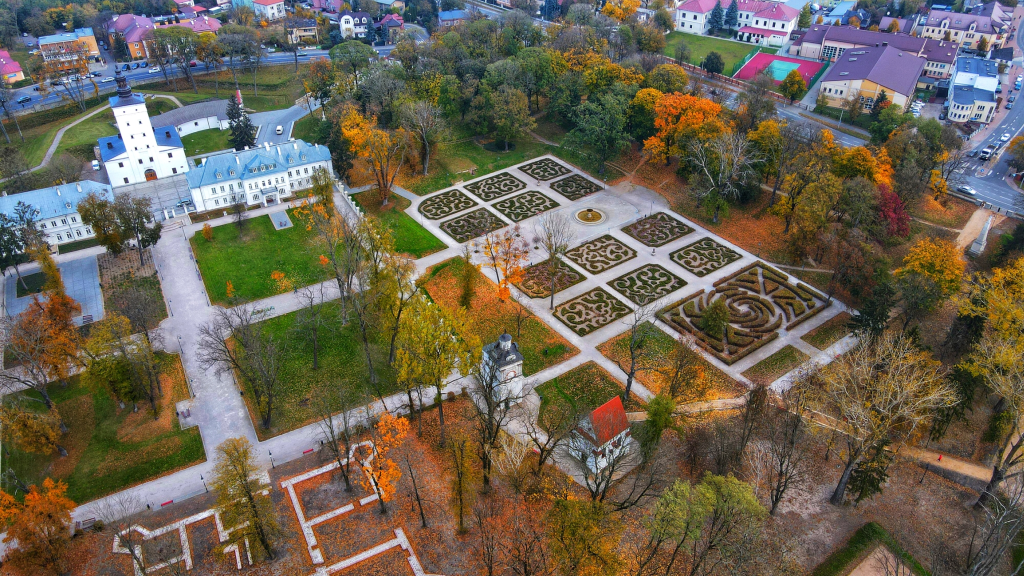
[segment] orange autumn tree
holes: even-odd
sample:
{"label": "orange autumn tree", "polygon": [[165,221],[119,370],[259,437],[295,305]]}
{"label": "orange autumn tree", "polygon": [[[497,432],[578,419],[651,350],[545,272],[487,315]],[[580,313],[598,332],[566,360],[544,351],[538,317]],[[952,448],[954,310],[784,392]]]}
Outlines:
{"label": "orange autumn tree", "polygon": [[271,279],[274,281],[276,289],[278,293],[283,293],[291,291],[294,289],[294,282],[284,274],[286,273],[276,270],[271,273]]}
{"label": "orange autumn tree", "polygon": [[517,224],[514,228],[507,228],[495,233],[489,233],[484,236],[483,251],[487,258],[483,266],[494,269],[496,282],[498,286],[498,297],[506,301],[510,296],[510,286],[521,281],[524,272],[522,267],[527,261],[529,254],[529,247],[521,232],[520,228]]}
{"label": "orange autumn tree", "polygon": [[398,464],[387,456],[389,452],[402,444],[409,431],[409,425],[408,420],[394,416],[389,413],[383,413],[373,429],[371,435],[373,439],[372,447],[368,449],[364,446],[363,451],[368,453],[361,460],[361,467],[364,473],[361,483],[364,489],[374,491],[377,495],[382,514],[386,514],[388,510],[386,505],[393,497],[396,490],[396,484],[401,475],[401,470]]}
{"label": "orange autumn tree", "polygon": [[6,519],[7,531],[3,543],[17,542],[17,549],[8,554],[13,563],[25,562],[41,566],[57,573],[64,573],[69,570],[67,554],[71,536],[70,532],[71,512],[76,506],[72,500],[66,497],[67,485],[48,478],[43,481],[42,491],[36,486],[30,487],[22,505],[7,494],[0,492],[0,525]]}
{"label": "orange autumn tree", "polygon": [[236,291],[231,281],[229,279],[226,283],[226,296],[229,301],[233,299],[236,295]]}
{"label": "orange autumn tree", "polygon": [[640,0],[609,0],[600,11],[605,15],[615,19],[621,22],[625,20],[634,14],[640,6]]}
{"label": "orange autumn tree", "polygon": [[656,105],[654,126],[657,134],[644,141],[644,153],[653,160],[659,160],[667,164],[671,157],[680,155],[687,145],[694,140],[706,141],[723,131],[725,127],[719,117],[721,113],[721,106],[709,100],[682,93],[669,93],[662,96]]}

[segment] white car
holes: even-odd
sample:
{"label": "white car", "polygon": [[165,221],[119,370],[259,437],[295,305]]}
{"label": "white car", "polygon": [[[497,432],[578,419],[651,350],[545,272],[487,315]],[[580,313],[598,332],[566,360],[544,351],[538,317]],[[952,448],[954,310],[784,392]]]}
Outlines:
{"label": "white car", "polygon": [[976,195],[976,190],[970,186],[966,185],[962,185],[955,189],[959,192],[970,195]]}
{"label": "white car", "polygon": [[99,161],[95,160],[93,160],[91,164],[94,171],[99,171],[100,169],[100,165]]}
{"label": "white car", "polygon": [[112,82],[116,80],[114,79],[116,78],[109,76],[102,79],[101,82],[102,83]]}
{"label": "white car", "polygon": [[150,68],[148,72],[151,74],[158,73],[162,72],[159,66],[155,66],[155,67]]}
{"label": "white car", "polygon": [[279,135],[283,134],[283,126],[279,125],[276,128],[276,134]]}
{"label": "white car", "polygon": [[1010,140],[1011,136],[1012,135],[1008,133],[1004,133],[1000,138],[1000,141],[1003,142]]}

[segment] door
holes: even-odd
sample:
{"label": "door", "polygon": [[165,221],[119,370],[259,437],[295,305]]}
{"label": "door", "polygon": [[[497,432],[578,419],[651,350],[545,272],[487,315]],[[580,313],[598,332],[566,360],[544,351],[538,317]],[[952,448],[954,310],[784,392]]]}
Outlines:
{"label": "door", "polygon": [[157,176],[155,170],[151,169],[147,169],[145,172],[145,177],[146,181],[152,181],[157,179]]}

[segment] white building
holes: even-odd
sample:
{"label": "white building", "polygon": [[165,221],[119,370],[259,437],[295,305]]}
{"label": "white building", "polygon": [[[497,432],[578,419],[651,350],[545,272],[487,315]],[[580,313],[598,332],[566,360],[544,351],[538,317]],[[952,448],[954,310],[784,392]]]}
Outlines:
{"label": "white building", "polygon": [[620,397],[618,395],[594,410],[578,424],[576,429],[569,439],[569,447],[573,456],[585,461],[587,468],[594,473],[599,472],[618,459],[630,448],[631,439],[629,422]]}
{"label": "white building", "polygon": [[524,376],[523,371],[523,356],[509,334],[503,333],[496,342],[485,345],[482,350],[482,367],[481,374],[492,382],[481,382],[481,386],[496,386],[500,389],[493,391],[493,398],[498,399],[519,399],[523,397]]}
{"label": "white building", "polygon": [[98,142],[102,159],[112,186],[117,187],[166,177],[189,171],[183,146],[175,126],[152,127],[143,96],[133,93],[121,71],[116,72],[117,94],[109,99],[119,131],[117,136],[101,138]]}
{"label": "white building", "polygon": [[330,153],[326,146],[307,143],[301,140],[295,140],[274,146],[266,142],[264,146],[240,151],[227,151],[207,157],[201,165],[188,172],[187,179],[193,202],[199,212],[222,209],[243,200],[248,206],[259,205],[268,206],[296,196],[300,192],[311,188],[313,172],[318,168],[324,168],[333,176]]}
{"label": "white building", "polygon": [[947,116],[950,121],[961,123],[972,121],[986,123],[991,122],[997,109],[996,91],[999,87],[998,62],[977,57],[961,56],[956,63],[956,71],[949,91]]}
{"label": "white building", "polygon": [[340,31],[345,38],[365,38],[369,29],[373,27],[373,21],[371,15],[365,12],[360,12],[344,11],[339,14],[338,22]]}
{"label": "white building", "polygon": [[[777,46],[781,46],[795,29],[799,14],[799,10],[778,2],[762,0],[737,0],[738,16],[737,39],[747,42]],[[710,33],[710,17],[717,0],[687,0],[676,8],[676,30],[693,34],[706,35]],[[723,19],[731,0],[722,1]]]}
{"label": "white building", "polygon": [[213,129],[226,130],[230,128],[230,123],[226,113],[229,100],[215,100],[187,105],[164,113],[151,119],[155,125],[174,127],[179,136],[185,136],[200,131]]}
{"label": "white building", "polygon": [[258,17],[268,21],[273,21],[282,18],[286,16],[285,5],[283,0],[253,0],[253,9]]}
{"label": "white building", "polygon": [[23,203],[38,210],[37,222],[39,231],[45,235],[46,242],[52,246],[94,238],[93,230],[82,222],[77,209],[78,203],[91,193],[107,200],[114,201],[111,186],[90,180],[84,180],[79,182],[54,186],[13,195],[0,197],[0,212],[14,219],[17,205]]}

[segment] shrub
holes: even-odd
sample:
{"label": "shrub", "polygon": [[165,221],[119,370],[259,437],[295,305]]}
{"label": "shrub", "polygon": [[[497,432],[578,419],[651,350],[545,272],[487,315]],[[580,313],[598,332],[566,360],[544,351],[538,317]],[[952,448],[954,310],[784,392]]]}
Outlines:
{"label": "shrub", "polygon": [[724,336],[729,315],[728,310],[723,298],[720,297],[714,300],[703,312],[699,324],[700,329],[714,339],[721,340]]}
{"label": "shrub", "polygon": [[202,231],[202,235],[207,242],[212,242],[213,236],[212,228],[209,223],[203,225]]}

